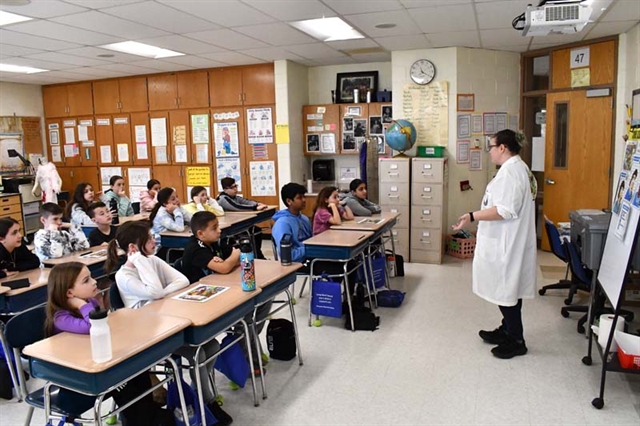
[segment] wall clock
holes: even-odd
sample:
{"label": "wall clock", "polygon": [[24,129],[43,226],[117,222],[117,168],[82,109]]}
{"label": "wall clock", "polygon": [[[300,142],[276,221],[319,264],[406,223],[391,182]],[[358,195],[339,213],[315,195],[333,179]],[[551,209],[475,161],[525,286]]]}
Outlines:
{"label": "wall clock", "polygon": [[420,59],[413,63],[410,69],[410,77],[416,84],[423,85],[429,84],[435,78],[436,70],[435,65],[430,61],[426,59]]}

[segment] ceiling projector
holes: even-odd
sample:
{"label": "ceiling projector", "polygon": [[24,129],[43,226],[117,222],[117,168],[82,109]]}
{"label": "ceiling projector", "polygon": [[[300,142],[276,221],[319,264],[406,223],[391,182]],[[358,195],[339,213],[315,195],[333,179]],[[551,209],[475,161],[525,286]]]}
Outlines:
{"label": "ceiling projector", "polygon": [[561,3],[546,3],[538,7],[528,6],[524,14],[525,22],[522,32],[522,36],[539,36],[569,34],[574,34],[581,31],[588,22],[592,12],[591,6],[583,3],[569,2],[563,2]]}

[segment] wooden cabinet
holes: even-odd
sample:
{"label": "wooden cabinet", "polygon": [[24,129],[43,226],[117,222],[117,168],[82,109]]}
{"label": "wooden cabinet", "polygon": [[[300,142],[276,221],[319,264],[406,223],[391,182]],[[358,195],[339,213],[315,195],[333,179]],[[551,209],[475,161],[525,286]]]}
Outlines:
{"label": "wooden cabinet", "polygon": [[194,71],[192,72],[187,72],[156,75],[152,75],[147,78],[148,86],[149,110],[155,111],[162,110],[198,108],[205,108],[209,106],[208,81],[208,75],[207,71]]}
{"label": "wooden cabinet", "polygon": [[182,110],[175,110],[173,111],[169,111],[169,130],[168,137],[169,159],[170,163],[176,165],[182,165],[189,164],[191,159],[190,134],[190,116],[188,111]]}
{"label": "wooden cabinet", "polygon": [[[304,152],[307,156],[336,154],[339,152],[340,130],[339,105],[335,104],[327,105],[312,105],[304,106],[302,111]],[[333,150],[327,148],[327,144],[323,145],[323,138],[329,137],[333,134]]]}
{"label": "wooden cabinet", "polygon": [[160,166],[154,166],[152,169],[152,178],[160,181],[162,187],[174,187],[182,204],[190,201],[186,192],[186,186],[184,180],[184,166],[162,165]]}
{"label": "wooden cabinet", "polygon": [[62,126],[62,121],[58,119],[45,119],[46,151],[47,158],[56,165],[57,168],[64,165],[62,154],[61,140],[63,131]]}
{"label": "wooden cabinet", "polygon": [[209,89],[212,107],[271,104],[275,103],[275,80],[273,64],[263,64],[243,67],[221,68],[213,69],[209,71]]}
{"label": "wooden cabinet", "polygon": [[93,83],[93,101],[96,114],[112,114],[124,112],[129,112],[146,111],[148,107],[147,80],[146,77],[137,77],[108,80],[101,80]]}
{"label": "wooden cabinet", "polygon": [[57,170],[62,180],[62,191],[69,191],[70,197],[72,197],[76,186],[80,183],[87,182],[91,184],[95,192],[101,191],[102,187],[100,183],[99,174],[99,168],[95,167],[59,167]]}
{"label": "wooden cabinet", "polygon": [[84,167],[87,166],[98,166],[98,159],[96,146],[95,127],[94,116],[87,116],[85,117],[79,117],[76,129],[78,134],[78,140],[76,140],[78,151],[78,156],[80,160],[80,165]]}
{"label": "wooden cabinet", "polygon": [[22,235],[25,235],[24,219],[23,215],[22,204],[22,200],[21,196],[18,192],[17,194],[0,194],[0,218],[6,218],[10,217],[18,221]]}
{"label": "wooden cabinet", "polygon": [[132,151],[134,148],[132,141],[132,128],[129,114],[115,114],[113,115],[96,115],[96,140],[97,150],[99,157],[98,161],[100,165],[107,166],[117,165],[116,166],[133,164],[132,159]]}
{"label": "wooden cabinet", "polygon": [[[588,71],[589,75],[588,83],[585,87],[605,85],[609,85],[613,84],[615,80],[616,64],[616,53],[617,49],[616,42],[612,40],[604,42],[553,51],[551,65],[552,89],[572,89],[572,74]],[[580,68],[571,68],[571,51],[576,49],[589,49],[589,66]]]}
{"label": "wooden cabinet", "polygon": [[[131,127],[133,143],[131,145],[132,154],[131,155],[133,164],[137,166],[140,165],[152,165],[151,144],[149,122],[149,114],[146,112],[130,113],[131,123]],[[141,140],[144,135],[144,142]],[[140,132],[139,138],[138,136],[138,132]]]}
{"label": "wooden cabinet", "polygon": [[43,86],[43,100],[45,115],[46,118],[61,117],[68,117],[93,114],[93,107],[92,86],[91,82],[52,86]]}
{"label": "wooden cabinet", "polygon": [[353,154],[358,155],[358,146],[363,143],[368,136],[368,130],[369,104],[363,103],[358,104],[339,104],[340,133],[336,142],[339,146],[338,151],[341,154]]}

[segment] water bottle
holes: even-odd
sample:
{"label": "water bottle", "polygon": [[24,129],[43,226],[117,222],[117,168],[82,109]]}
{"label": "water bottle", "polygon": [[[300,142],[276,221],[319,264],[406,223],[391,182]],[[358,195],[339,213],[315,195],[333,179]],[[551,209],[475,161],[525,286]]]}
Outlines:
{"label": "water bottle", "polygon": [[256,290],[255,270],[253,249],[249,238],[245,238],[240,241],[240,248],[241,252],[240,257],[241,284],[244,291],[252,291]]}
{"label": "water bottle", "polygon": [[193,405],[189,404],[187,407],[187,415],[189,423],[188,425],[184,425],[184,421],[182,409],[179,406],[174,409],[174,421],[176,426],[199,426],[200,424],[200,418],[199,413],[196,413]]}
{"label": "water bottle", "polygon": [[286,266],[291,265],[292,261],[292,235],[288,233],[283,235],[282,239],[280,241],[280,255],[281,265]]}
{"label": "water bottle", "polygon": [[107,319],[107,311],[96,307],[89,315],[91,325],[90,334],[92,354],[92,358],[95,363],[102,363],[108,361],[112,358],[112,351],[110,330]]}
{"label": "water bottle", "polygon": [[109,202],[109,208],[111,212],[112,216],[112,224],[115,225],[119,224],[118,207],[118,203],[116,199],[111,199]]}

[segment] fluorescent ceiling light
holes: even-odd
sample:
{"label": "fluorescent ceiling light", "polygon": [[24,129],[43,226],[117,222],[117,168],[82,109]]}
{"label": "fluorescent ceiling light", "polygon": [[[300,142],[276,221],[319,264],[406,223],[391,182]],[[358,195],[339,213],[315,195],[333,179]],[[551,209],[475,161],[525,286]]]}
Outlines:
{"label": "fluorescent ceiling light", "polygon": [[364,38],[365,37],[341,19],[337,17],[331,17],[293,22],[289,23],[296,28],[324,42],[332,41],[356,39]]}
{"label": "fluorescent ceiling light", "polygon": [[50,71],[48,70],[35,68],[8,64],[4,64],[0,63],[0,71],[17,73],[21,73],[30,74]]}
{"label": "fluorescent ceiling light", "polygon": [[15,14],[0,10],[0,26],[2,26],[10,24],[32,20],[33,18],[23,16]]}
{"label": "fluorescent ceiling light", "polygon": [[177,52],[142,43],[131,41],[116,43],[100,46],[102,48],[149,58],[156,59],[179,56],[183,56],[184,53]]}

